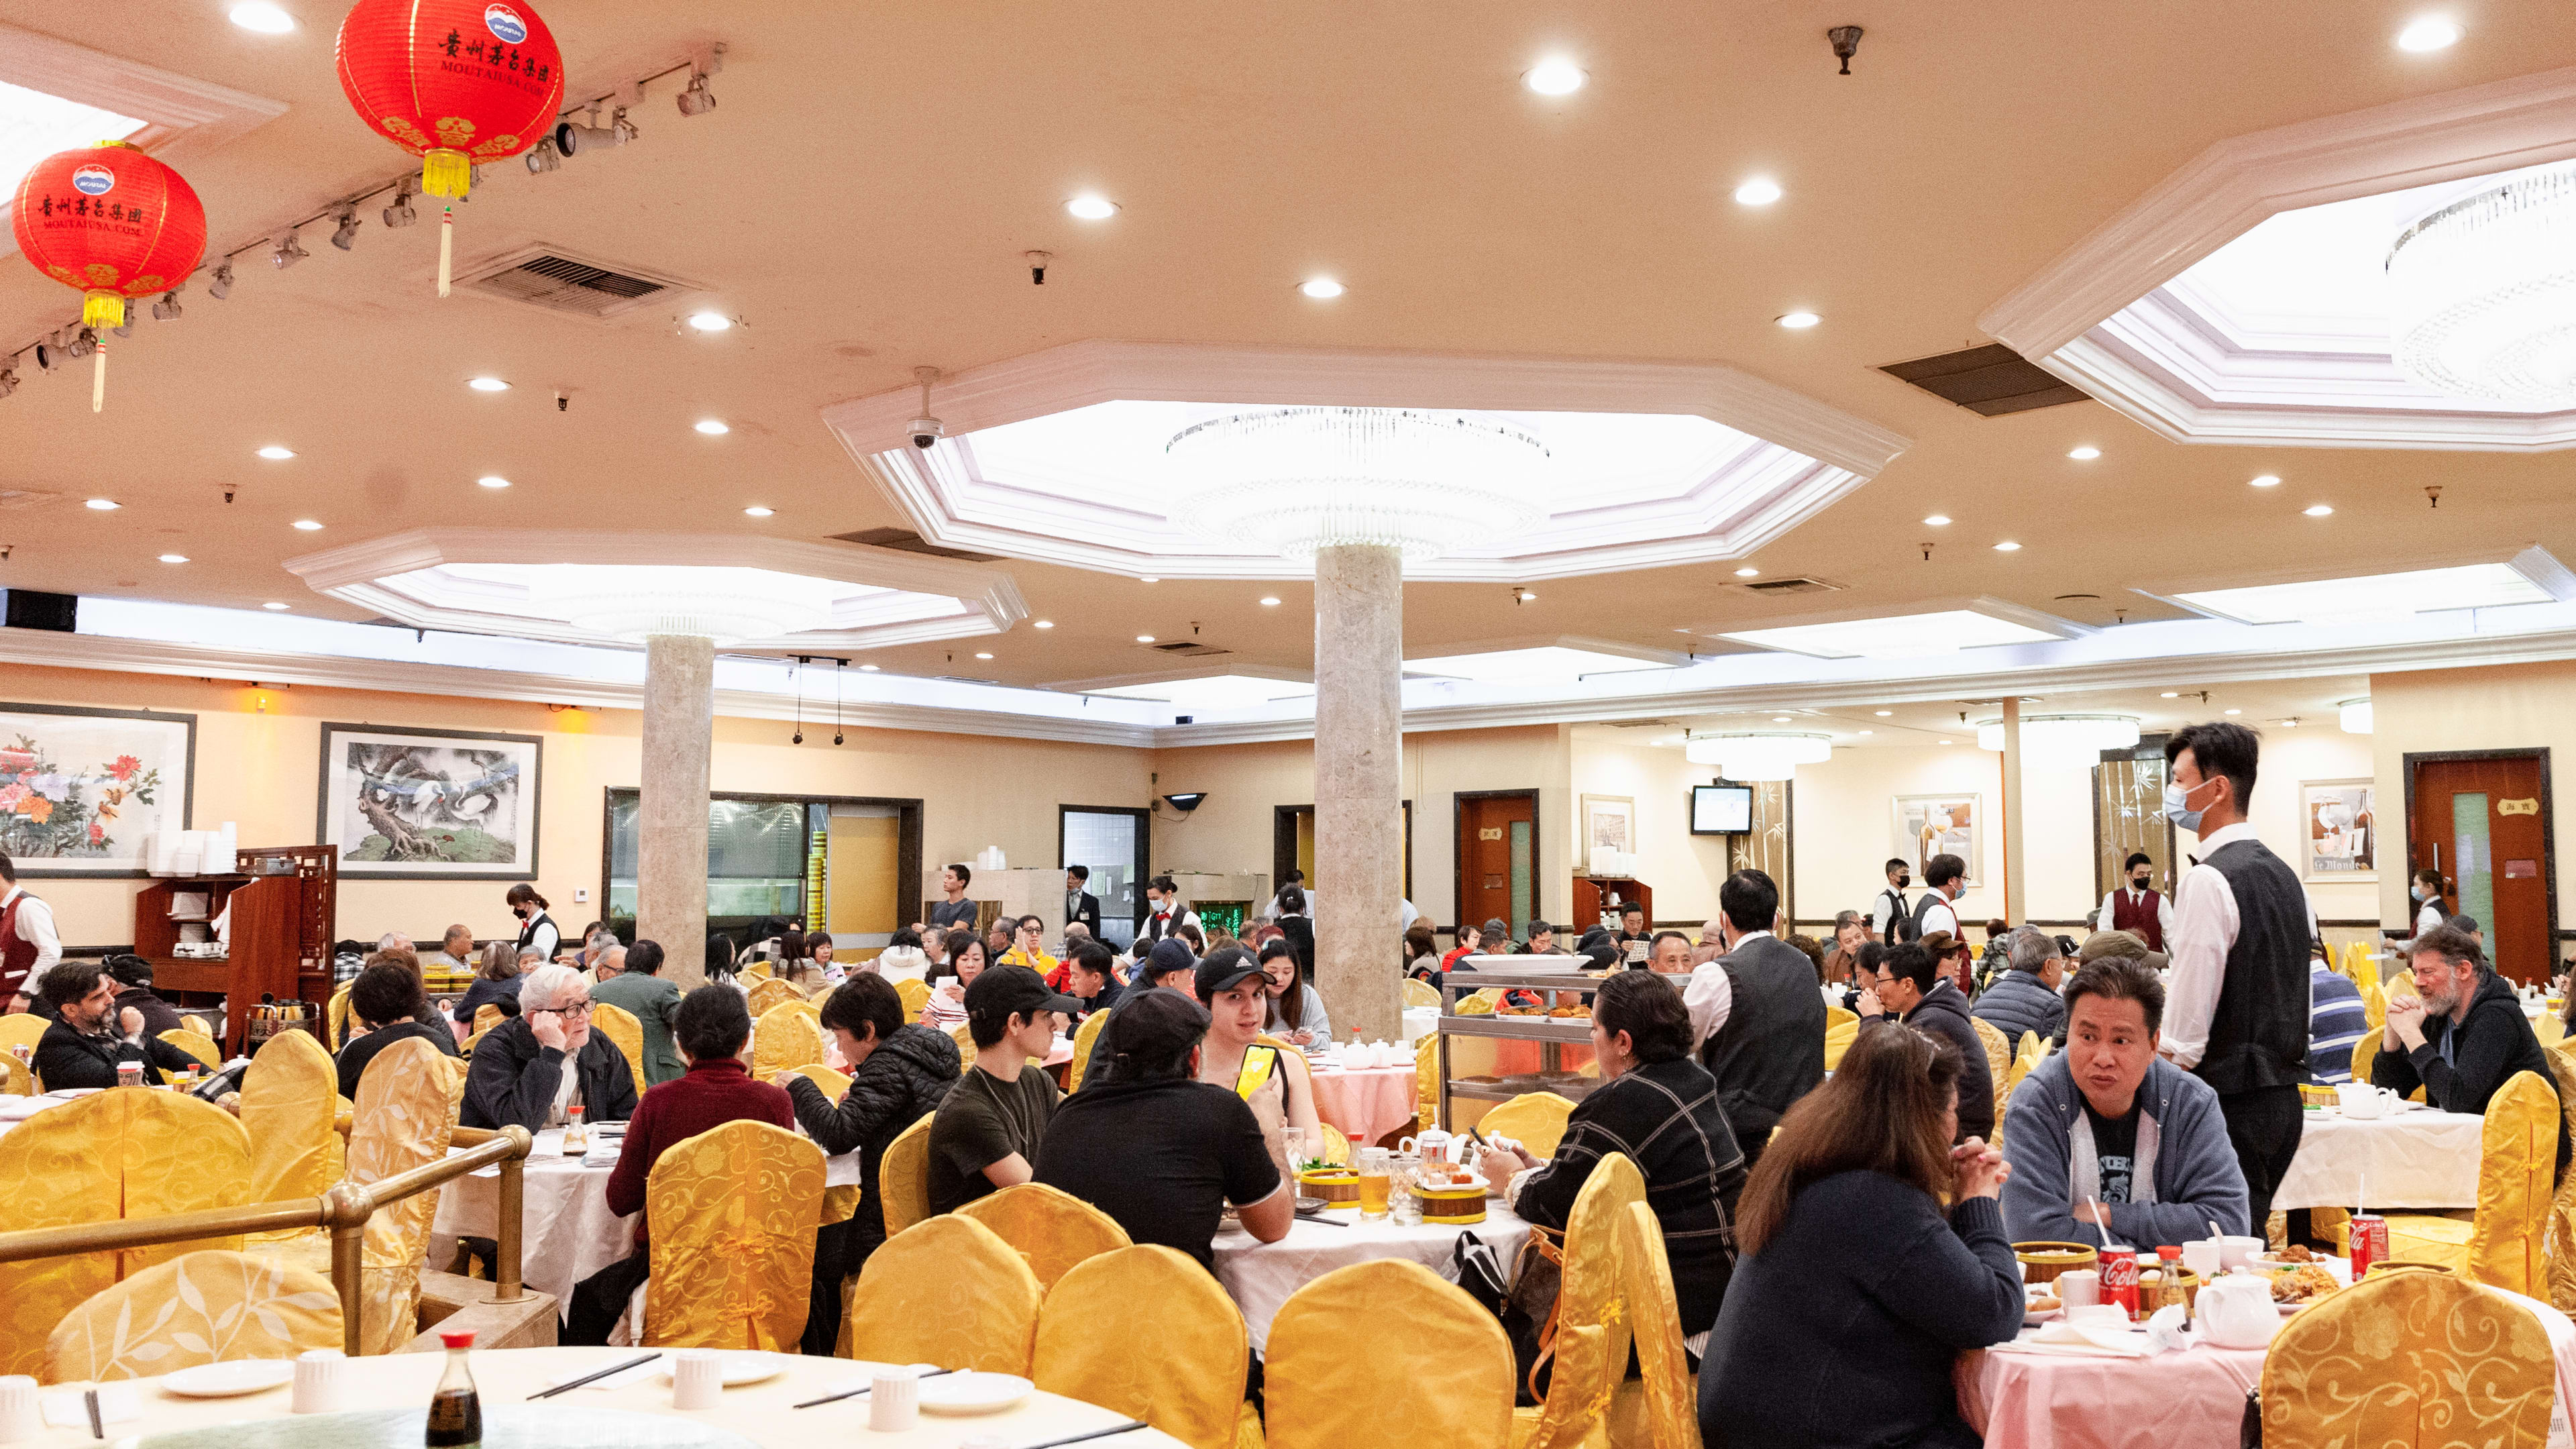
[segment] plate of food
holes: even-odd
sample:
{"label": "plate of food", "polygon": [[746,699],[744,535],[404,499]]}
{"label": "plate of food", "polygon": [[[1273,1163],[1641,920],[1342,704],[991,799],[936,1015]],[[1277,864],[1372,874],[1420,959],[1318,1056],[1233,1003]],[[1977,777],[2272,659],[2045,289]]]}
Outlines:
{"label": "plate of food", "polygon": [[2315,1262],[2292,1265],[2272,1274],[2271,1291],[2276,1305],[2285,1316],[2312,1305],[2337,1292],[2342,1287],[2329,1271]]}

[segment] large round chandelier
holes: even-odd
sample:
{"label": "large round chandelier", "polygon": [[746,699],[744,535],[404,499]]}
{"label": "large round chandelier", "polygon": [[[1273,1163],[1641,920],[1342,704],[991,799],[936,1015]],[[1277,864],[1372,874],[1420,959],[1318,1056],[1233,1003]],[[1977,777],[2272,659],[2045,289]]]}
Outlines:
{"label": "large round chandelier", "polygon": [[1176,434],[1166,446],[1177,520],[1200,536],[1240,548],[1248,540],[1293,559],[1308,560],[1321,548],[1345,545],[1392,545],[1411,563],[1527,532],[1545,520],[1551,456],[1540,440],[1512,426],[1472,415],[1384,408],[1303,406],[1264,409],[1205,420]]}
{"label": "large round chandelier", "polygon": [[1802,733],[1696,734],[1685,739],[1685,759],[1694,764],[1717,766],[1727,779],[1740,782],[1771,782],[1793,780],[1796,765],[1824,763],[1831,757],[1831,739],[1827,735]]}
{"label": "large round chandelier", "polygon": [[[2139,721],[2132,717],[2109,715],[2047,715],[2023,717],[2020,723],[2021,751],[2025,767],[2089,766],[2097,763],[2103,751],[2133,748],[2140,739]],[[1981,749],[2001,753],[2005,744],[2003,722],[1999,719],[1978,723],[1978,742]]]}
{"label": "large round chandelier", "polygon": [[2413,378],[2436,391],[2465,398],[2548,407],[2576,406],[2576,166],[2562,166],[2487,189],[2431,212],[2397,237],[2387,259],[2394,360]]}
{"label": "large round chandelier", "polygon": [[602,635],[637,644],[654,635],[707,637],[722,646],[762,641],[829,627],[833,618],[833,592],[828,582],[748,568],[676,566],[558,565],[532,571],[525,586],[532,610]]}

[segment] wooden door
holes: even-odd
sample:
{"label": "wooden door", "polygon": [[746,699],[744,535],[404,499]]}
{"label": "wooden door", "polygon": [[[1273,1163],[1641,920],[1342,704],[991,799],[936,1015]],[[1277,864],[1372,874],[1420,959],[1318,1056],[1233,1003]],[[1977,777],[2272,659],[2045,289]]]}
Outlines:
{"label": "wooden door", "polygon": [[[2499,973],[2523,982],[2543,981],[2551,971],[2554,879],[2546,750],[2406,756],[2409,870],[2438,869],[2450,884],[2450,910],[2476,918]],[[2419,908],[2409,899],[2409,922]]]}
{"label": "wooden door", "polygon": [[1457,922],[1478,925],[1497,918],[1510,922],[1515,939],[1524,939],[1537,905],[1537,800],[1535,791],[1460,793],[1456,798],[1457,831],[1456,870]]}

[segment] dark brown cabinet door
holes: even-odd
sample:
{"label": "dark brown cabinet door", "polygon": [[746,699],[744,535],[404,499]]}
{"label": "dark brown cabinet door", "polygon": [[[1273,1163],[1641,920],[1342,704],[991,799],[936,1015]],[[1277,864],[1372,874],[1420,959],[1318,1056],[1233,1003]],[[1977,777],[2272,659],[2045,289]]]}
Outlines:
{"label": "dark brown cabinet door", "polygon": [[1457,796],[1457,897],[1460,923],[1479,925],[1492,918],[1510,922],[1515,938],[1522,937],[1534,912],[1537,884],[1536,800],[1534,791]]}
{"label": "dark brown cabinet door", "polygon": [[[2525,982],[2545,980],[2554,957],[2550,888],[2552,877],[2545,754],[2537,753],[2480,757],[2412,757],[2408,808],[2409,870],[2438,869],[2449,883],[2449,910],[2477,919],[2496,969],[2508,977]],[[2421,907],[2410,899],[2407,908],[2410,926]]]}

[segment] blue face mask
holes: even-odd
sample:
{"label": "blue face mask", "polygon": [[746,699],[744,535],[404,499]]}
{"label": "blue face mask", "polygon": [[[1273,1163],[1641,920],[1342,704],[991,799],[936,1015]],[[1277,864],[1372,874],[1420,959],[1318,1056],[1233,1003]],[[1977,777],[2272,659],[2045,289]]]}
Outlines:
{"label": "blue face mask", "polygon": [[[2169,781],[2164,788],[2162,800],[2163,811],[2176,827],[2197,834],[2204,814],[2202,810],[2186,808],[2189,795],[2201,787],[2195,786],[2189,790],[2177,783]],[[2202,787],[2214,783],[2217,777],[2201,781]]]}

